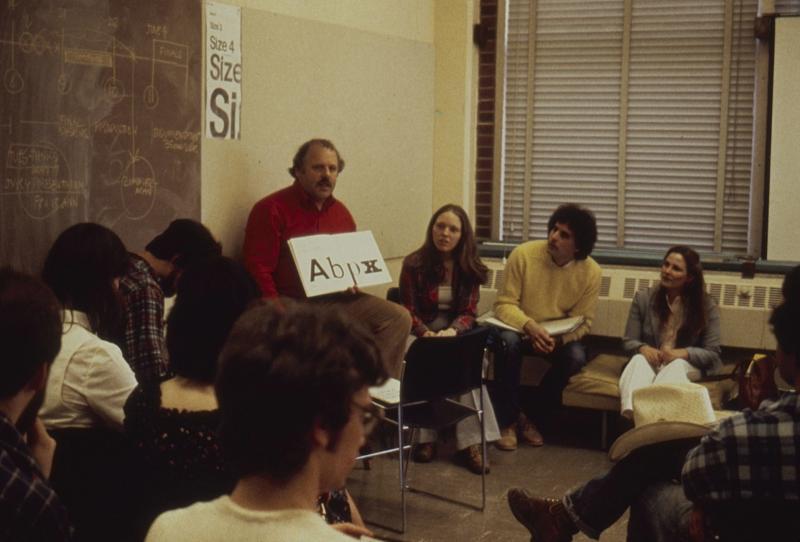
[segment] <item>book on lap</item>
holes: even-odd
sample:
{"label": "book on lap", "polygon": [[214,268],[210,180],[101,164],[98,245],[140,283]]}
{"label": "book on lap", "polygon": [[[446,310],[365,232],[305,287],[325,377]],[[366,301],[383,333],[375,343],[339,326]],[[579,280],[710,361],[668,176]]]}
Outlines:
{"label": "book on lap", "polygon": [[[570,317],[539,322],[551,336],[557,336],[572,332],[580,326],[584,320],[583,316]],[[517,332],[518,333],[524,334],[523,330],[510,325],[502,321],[496,317],[493,311],[489,311],[477,319],[479,323],[491,325],[499,328]]]}

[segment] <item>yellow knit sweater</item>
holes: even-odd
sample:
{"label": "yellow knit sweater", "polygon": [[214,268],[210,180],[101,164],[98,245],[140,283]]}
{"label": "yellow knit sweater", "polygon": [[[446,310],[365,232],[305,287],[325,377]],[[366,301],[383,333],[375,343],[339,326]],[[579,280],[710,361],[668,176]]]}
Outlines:
{"label": "yellow knit sweater", "polygon": [[573,332],[563,335],[563,342],[575,341],[589,332],[595,313],[601,279],[601,268],[590,256],[583,260],[576,260],[562,267],[556,265],[547,251],[547,241],[540,240],[527,242],[514,249],[506,263],[504,284],[498,293],[494,308],[497,317],[512,326],[522,328],[529,319],[539,322],[561,318],[582,315],[585,319],[582,325]]}

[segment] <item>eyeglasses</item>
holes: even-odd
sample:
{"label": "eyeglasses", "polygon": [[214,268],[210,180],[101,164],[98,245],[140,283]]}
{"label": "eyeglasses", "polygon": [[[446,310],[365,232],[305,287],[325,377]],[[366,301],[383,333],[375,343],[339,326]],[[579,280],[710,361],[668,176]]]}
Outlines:
{"label": "eyeglasses", "polygon": [[361,413],[361,421],[365,434],[369,434],[375,427],[380,420],[383,419],[383,411],[378,406],[371,402],[367,405],[361,405],[354,401],[352,401],[352,405],[356,407]]}

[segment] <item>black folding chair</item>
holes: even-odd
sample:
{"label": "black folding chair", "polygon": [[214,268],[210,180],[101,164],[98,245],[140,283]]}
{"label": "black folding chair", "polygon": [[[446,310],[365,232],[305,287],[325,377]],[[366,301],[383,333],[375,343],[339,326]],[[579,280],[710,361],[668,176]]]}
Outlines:
{"label": "black folding chair", "polygon": [[[400,383],[400,401],[394,404],[382,404],[389,416],[395,418],[398,425],[398,447],[401,464],[399,471],[401,498],[402,526],[401,533],[406,529],[406,490],[412,491],[481,510],[485,509],[485,472],[481,477],[482,497],[480,506],[474,505],[407,486],[408,455],[404,460],[402,450],[409,448],[404,442],[404,427],[413,429],[409,440],[413,442],[413,431],[420,428],[438,430],[452,426],[470,416],[477,416],[481,429],[481,441],[484,465],[487,456],[485,436],[482,384],[483,362],[489,328],[477,328],[455,337],[418,338],[407,351]],[[458,396],[478,389],[481,401],[477,409],[457,401]]]}

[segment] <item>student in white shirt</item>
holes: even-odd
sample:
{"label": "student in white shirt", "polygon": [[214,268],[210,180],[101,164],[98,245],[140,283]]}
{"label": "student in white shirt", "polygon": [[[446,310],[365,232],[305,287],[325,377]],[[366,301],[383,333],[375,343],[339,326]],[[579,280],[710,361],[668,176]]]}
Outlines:
{"label": "student in white shirt", "polygon": [[50,370],[45,400],[40,415],[48,429],[61,429],[105,427],[121,430],[124,416],[123,405],[136,384],[135,376],[118,347],[108,340],[119,329],[121,310],[117,289],[119,278],[125,271],[128,257],[124,245],[114,232],[96,223],[80,223],[70,227],[60,234],[48,253],[44,266],[43,279],[54,292],[64,307],[62,346]]}

